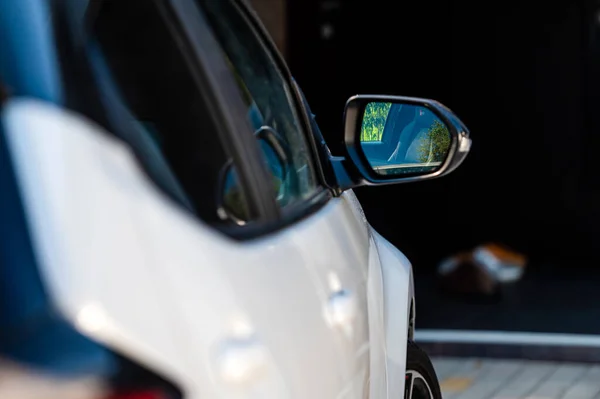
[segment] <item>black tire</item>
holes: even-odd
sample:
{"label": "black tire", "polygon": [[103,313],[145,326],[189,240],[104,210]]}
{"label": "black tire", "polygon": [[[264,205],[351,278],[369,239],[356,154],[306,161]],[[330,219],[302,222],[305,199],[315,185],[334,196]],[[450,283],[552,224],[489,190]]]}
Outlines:
{"label": "black tire", "polygon": [[[406,383],[407,387],[405,395],[405,399],[419,399],[423,398],[430,399],[442,399],[441,391],[436,373],[430,359],[427,354],[412,341],[408,341],[407,346],[407,359],[406,370],[407,376]],[[411,378],[415,378],[412,395],[410,396],[411,392],[409,391]],[[431,392],[431,396],[423,391],[428,387]],[[423,380],[427,385],[427,387],[423,387]]]}

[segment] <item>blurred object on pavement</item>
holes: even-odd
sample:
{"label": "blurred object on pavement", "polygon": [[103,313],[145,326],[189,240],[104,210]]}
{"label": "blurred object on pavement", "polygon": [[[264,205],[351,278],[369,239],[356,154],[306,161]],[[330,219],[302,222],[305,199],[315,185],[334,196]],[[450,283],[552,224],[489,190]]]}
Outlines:
{"label": "blurred object on pavement", "polygon": [[442,290],[446,293],[452,295],[462,295],[490,297],[495,297],[499,295],[502,286],[519,281],[523,274],[528,260],[525,256],[497,243],[488,243],[477,247],[470,251],[462,252],[445,259],[441,263],[438,268],[438,273],[440,277]]}

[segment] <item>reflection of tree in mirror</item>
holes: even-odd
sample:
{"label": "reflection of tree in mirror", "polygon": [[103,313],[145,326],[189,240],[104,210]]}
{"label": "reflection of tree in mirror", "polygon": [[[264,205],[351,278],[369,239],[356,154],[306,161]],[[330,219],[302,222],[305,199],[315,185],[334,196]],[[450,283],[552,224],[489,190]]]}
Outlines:
{"label": "reflection of tree in mirror", "polygon": [[429,128],[425,137],[421,141],[418,148],[419,157],[419,161],[424,163],[427,162],[441,162],[445,159],[451,144],[451,137],[448,128],[443,123],[436,119]]}
{"label": "reflection of tree in mirror", "polygon": [[389,102],[372,102],[367,105],[363,116],[360,141],[381,141],[386,121],[391,105]]}

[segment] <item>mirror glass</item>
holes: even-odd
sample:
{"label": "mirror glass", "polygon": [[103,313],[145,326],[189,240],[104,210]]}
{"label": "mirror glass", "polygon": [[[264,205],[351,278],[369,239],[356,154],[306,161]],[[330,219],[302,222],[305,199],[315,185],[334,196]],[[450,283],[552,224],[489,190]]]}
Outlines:
{"label": "mirror glass", "polygon": [[448,155],[451,147],[451,134],[446,124],[428,108],[419,105],[385,102],[369,102],[366,107],[362,120],[360,140],[361,148],[374,172],[380,175],[392,175],[396,176],[419,173],[430,173],[439,169]]}

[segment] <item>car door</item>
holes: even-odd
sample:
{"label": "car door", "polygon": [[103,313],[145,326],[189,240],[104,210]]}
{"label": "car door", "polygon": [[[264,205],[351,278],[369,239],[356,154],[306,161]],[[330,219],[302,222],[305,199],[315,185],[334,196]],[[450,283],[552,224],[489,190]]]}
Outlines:
{"label": "car door", "polygon": [[[174,335],[182,355],[170,358],[182,370],[195,376],[190,383],[193,397],[262,397],[321,398],[348,397],[347,383],[341,370],[343,357],[334,335],[322,314],[322,301],[316,289],[315,278],[279,217],[281,209],[322,202],[330,194],[318,184],[312,166],[300,160],[311,156],[300,142],[286,142],[294,153],[294,178],[276,191],[257,189],[248,180],[270,185],[278,170],[256,167],[269,163],[272,144],[282,143],[271,130],[262,129],[262,118],[280,132],[288,121],[278,109],[256,107],[265,103],[247,96],[272,87],[248,81],[252,93],[234,82],[253,70],[238,73],[226,51],[227,37],[217,43],[204,16],[231,3],[152,0],[119,3],[109,0],[92,2],[96,8],[85,12],[92,40],[90,58],[113,133],[131,147],[145,174],[138,173],[131,160],[113,165],[118,146],[115,142],[106,148],[90,148],[90,153],[105,153],[112,172],[108,180],[103,172],[87,180],[93,186],[107,184],[88,194],[102,199],[115,215],[105,216],[92,212],[90,216],[104,218],[108,226],[123,218],[137,231],[128,238],[116,233],[102,235],[102,245],[114,245],[118,238],[140,257],[127,264],[115,257],[108,262],[105,257],[119,252],[105,251],[95,262],[107,262],[124,272],[151,265],[152,273],[139,272],[139,279],[159,284],[167,294],[156,300],[170,307],[168,331]],[[249,323],[274,364],[271,374],[241,396],[240,387],[232,385],[246,362],[254,363],[256,342],[239,342],[239,330],[247,331],[245,324]],[[156,351],[155,334],[139,332],[148,323],[136,322],[135,306],[120,306],[115,302],[119,295],[107,296],[95,291],[98,301],[123,324],[121,333],[137,339]],[[224,345],[226,369],[232,370],[225,384],[213,389],[222,370],[207,354]],[[80,150],[70,152],[85,164],[73,168],[94,167],[94,157]],[[130,189],[115,195],[113,180],[126,181],[121,187],[146,187],[141,191]],[[68,236],[86,238],[86,226],[97,226],[98,220],[77,224],[82,230]],[[218,23],[236,27],[235,15],[221,14]],[[257,144],[247,122],[258,123]],[[84,270],[72,273],[82,280],[88,280]],[[170,203],[156,192],[171,193]],[[118,279],[118,273],[109,273],[105,280]],[[276,93],[266,93],[283,105]],[[263,204],[251,204],[263,198]],[[76,187],[88,186],[77,181]]]}
{"label": "car door", "polygon": [[[348,397],[363,397],[368,395],[370,370],[377,370],[377,380],[380,388],[384,383],[382,379],[384,358],[383,319],[380,315],[381,275],[366,221],[354,194],[350,191],[335,199],[324,186],[319,173],[319,160],[311,148],[311,132],[306,120],[307,116],[295,94],[284,65],[278,63],[270,45],[262,34],[249,9],[241,2],[230,1],[222,2],[201,1],[220,42],[232,71],[238,78],[240,90],[245,96],[249,117],[256,129],[266,126],[273,130],[277,138],[288,150],[284,162],[288,171],[285,181],[278,185],[277,201],[282,213],[280,234],[291,242],[314,281],[314,286],[322,305],[321,313],[329,328],[338,354]],[[265,156],[265,162],[270,165],[271,161]],[[370,287],[372,300],[368,300]]]}

